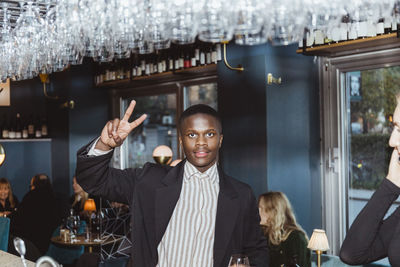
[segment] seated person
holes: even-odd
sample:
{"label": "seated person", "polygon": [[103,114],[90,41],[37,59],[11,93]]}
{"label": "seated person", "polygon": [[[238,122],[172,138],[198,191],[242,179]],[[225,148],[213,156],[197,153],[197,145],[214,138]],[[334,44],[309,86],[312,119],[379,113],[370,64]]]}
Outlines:
{"label": "seated person", "polygon": [[259,211],[261,219],[260,225],[262,226],[265,235],[268,240],[270,264],[268,265],[271,267],[278,267],[295,263],[303,267],[311,267],[311,251],[307,248],[308,240],[307,236],[303,229],[297,223],[290,203],[285,194],[281,192],[269,192],[262,194],[259,198]]}
{"label": "seated person", "polygon": [[30,240],[39,250],[43,255],[47,250],[53,232],[56,228],[61,223],[62,219],[67,213],[65,207],[55,196],[49,177],[45,174],[36,174],[31,180],[31,189],[24,197],[17,210],[11,218],[11,233],[16,236]]}
{"label": "seated person", "polygon": [[348,264],[355,265],[367,264],[383,258],[388,257],[391,266],[400,266],[400,210],[399,206],[389,217],[385,218],[387,212],[391,206],[396,200],[400,194],[400,97],[398,94],[397,99],[397,104],[393,116],[393,124],[394,128],[389,139],[389,146],[394,148],[391,155],[388,172],[386,177],[356,218],[347,233],[340,250],[340,257],[342,261]]}
{"label": "seated person", "polygon": [[17,207],[19,203],[17,198],[14,194],[13,196],[11,185],[7,179],[5,178],[0,178],[0,216],[4,216],[4,217],[8,216],[17,209]]}

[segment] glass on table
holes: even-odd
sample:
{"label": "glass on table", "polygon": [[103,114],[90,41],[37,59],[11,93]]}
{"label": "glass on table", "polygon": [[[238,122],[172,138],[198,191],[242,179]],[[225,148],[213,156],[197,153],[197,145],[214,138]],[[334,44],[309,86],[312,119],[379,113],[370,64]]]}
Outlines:
{"label": "glass on table", "polygon": [[228,267],[250,267],[250,265],[249,258],[244,254],[233,254],[230,259]]}

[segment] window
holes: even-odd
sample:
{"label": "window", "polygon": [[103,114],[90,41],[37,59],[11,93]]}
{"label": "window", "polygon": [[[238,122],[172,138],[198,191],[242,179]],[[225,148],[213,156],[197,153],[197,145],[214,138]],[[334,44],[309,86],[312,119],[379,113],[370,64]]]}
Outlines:
{"label": "window", "polygon": [[[394,96],[400,89],[400,49],[396,48],[374,52],[331,58],[326,58],[319,60],[322,67],[321,78],[322,85],[321,96],[321,109],[322,157],[324,164],[322,169],[324,198],[323,202],[324,226],[331,244],[331,253],[337,255],[347,230],[359,212],[364,206],[386,175],[391,149],[388,145],[388,141],[391,131],[390,116],[393,112],[396,102]],[[387,259],[380,262],[388,264]],[[388,214],[395,209],[392,207]]]}

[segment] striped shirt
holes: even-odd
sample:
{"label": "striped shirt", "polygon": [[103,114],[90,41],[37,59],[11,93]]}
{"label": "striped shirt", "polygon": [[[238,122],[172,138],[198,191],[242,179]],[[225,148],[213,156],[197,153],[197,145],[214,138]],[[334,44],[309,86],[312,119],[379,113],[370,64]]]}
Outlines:
{"label": "striped shirt", "polygon": [[181,193],[163,237],[157,248],[159,261],[156,267],[213,267],[213,252],[215,227],[217,204],[219,189],[219,177],[216,163],[204,173],[199,172],[192,164],[186,162],[184,168],[184,173]]}

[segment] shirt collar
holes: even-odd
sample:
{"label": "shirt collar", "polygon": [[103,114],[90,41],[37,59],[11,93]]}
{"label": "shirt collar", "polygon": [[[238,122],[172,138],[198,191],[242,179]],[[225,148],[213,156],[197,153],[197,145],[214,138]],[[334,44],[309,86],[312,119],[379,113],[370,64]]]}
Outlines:
{"label": "shirt collar", "polygon": [[187,161],[186,160],[184,167],[184,182],[188,182],[192,179],[193,175],[195,177],[209,179],[213,183],[218,182],[219,180],[218,172],[217,163],[215,163],[208,169],[203,173],[200,172],[194,165]]}

